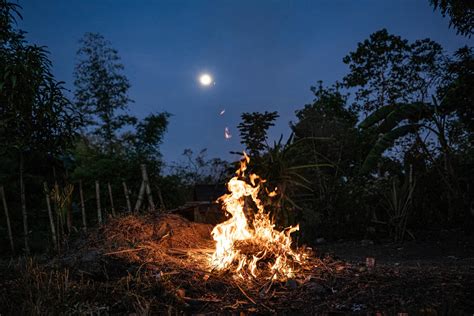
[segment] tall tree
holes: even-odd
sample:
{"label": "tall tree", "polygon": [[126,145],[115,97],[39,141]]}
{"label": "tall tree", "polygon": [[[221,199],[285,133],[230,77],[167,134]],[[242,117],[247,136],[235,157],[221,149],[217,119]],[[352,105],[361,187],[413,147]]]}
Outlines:
{"label": "tall tree", "polygon": [[99,136],[104,144],[105,149],[109,152],[113,152],[113,146],[116,141],[117,136],[116,132],[125,125],[136,123],[136,119],[127,115],[123,112],[131,101],[127,94],[130,87],[129,81],[123,73],[124,67],[120,60],[117,50],[111,47],[110,42],[105,39],[101,34],[95,33],[86,33],[80,41],[81,47],[77,53],[77,61],[74,73],[75,96],[76,104],[83,114],[88,122],[97,126],[94,133]]}

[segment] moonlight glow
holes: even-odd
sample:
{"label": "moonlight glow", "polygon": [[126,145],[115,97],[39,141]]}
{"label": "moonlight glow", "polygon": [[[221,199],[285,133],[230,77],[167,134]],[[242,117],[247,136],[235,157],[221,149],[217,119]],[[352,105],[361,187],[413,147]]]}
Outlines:
{"label": "moonlight glow", "polygon": [[213,79],[212,78],[209,74],[205,73],[200,76],[199,79],[200,84],[204,86],[208,86],[212,83]]}

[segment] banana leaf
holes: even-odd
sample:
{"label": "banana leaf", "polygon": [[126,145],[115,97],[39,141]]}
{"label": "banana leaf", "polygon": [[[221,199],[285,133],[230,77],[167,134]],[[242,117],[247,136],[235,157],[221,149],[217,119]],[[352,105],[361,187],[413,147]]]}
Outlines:
{"label": "banana leaf", "polygon": [[375,167],[381,156],[386,150],[393,146],[394,142],[398,139],[410,133],[414,133],[418,130],[419,126],[418,124],[411,124],[407,125],[404,125],[394,129],[384,134],[383,133],[376,143],[372,148],[365,160],[360,170],[361,175],[369,172]]}
{"label": "banana leaf", "polygon": [[364,129],[368,128],[385,119],[391,112],[395,110],[398,106],[397,104],[393,104],[395,105],[390,105],[384,106],[375,111],[362,121],[359,125],[360,128]]}
{"label": "banana leaf", "polygon": [[417,121],[431,114],[431,109],[423,103],[419,102],[418,103],[402,104],[395,109],[387,115],[380,126],[379,130],[384,133],[391,130],[404,120],[408,119],[410,120]]}

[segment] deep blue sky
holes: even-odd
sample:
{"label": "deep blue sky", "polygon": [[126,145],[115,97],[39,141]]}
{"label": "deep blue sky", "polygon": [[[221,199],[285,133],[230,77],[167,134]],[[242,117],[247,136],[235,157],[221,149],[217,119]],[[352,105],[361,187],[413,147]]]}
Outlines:
{"label": "deep blue sky", "polygon": [[[281,116],[271,132],[272,139],[289,132],[288,122],[294,119],[294,112],[313,100],[309,87],[322,79],[327,85],[340,78],[348,71],[341,59],[371,33],[382,28],[411,40],[428,37],[439,42],[449,52],[472,41],[456,35],[454,29],[448,29],[448,20],[432,10],[427,0],[331,0],[323,1],[284,0],[278,1],[244,0],[168,0],[22,0],[24,21],[19,25],[29,33],[27,38],[36,44],[48,46],[57,79],[62,80],[72,89],[74,61],[80,37],[86,32],[101,32],[118,50],[131,84],[130,97],[136,102],[130,105],[130,113],[142,117],[151,112],[167,111],[173,114],[162,149],[166,162],[179,160],[185,147],[195,150],[207,148],[209,157],[229,158],[229,150],[242,150],[236,128],[241,113],[245,111],[279,111]],[[217,85],[204,89],[198,85],[197,76],[204,71],[211,72]],[[228,125],[234,137],[228,141],[224,139],[224,127]],[[218,114],[224,107],[226,111],[222,117]]]}

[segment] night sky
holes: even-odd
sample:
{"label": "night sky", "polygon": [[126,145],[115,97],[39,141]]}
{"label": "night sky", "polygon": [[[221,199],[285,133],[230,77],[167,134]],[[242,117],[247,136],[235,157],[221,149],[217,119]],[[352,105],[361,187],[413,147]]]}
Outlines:
{"label": "night sky", "polygon": [[[455,34],[455,30],[447,28],[449,21],[429,6],[428,0],[357,0],[304,1],[296,0],[274,1],[254,0],[248,1],[204,0],[174,1],[128,0],[21,0],[23,20],[19,26],[28,32],[28,39],[36,44],[48,46],[57,79],[65,81],[68,88],[72,89],[74,62],[79,40],[85,32],[98,32],[103,34],[119,52],[125,67],[125,72],[131,83],[130,97],[135,101],[130,107],[130,113],[142,118],[150,112],[167,111],[173,114],[162,148],[165,162],[178,161],[185,147],[197,150],[208,148],[208,158],[217,157],[230,159],[229,150],[242,150],[236,127],[241,113],[247,111],[279,111],[280,117],[270,133],[272,140],[289,132],[288,122],[294,119],[294,112],[313,99],[309,88],[320,79],[329,85],[347,73],[347,68],[342,62],[343,57],[370,34],[384,27],[390,32],[411,40],[429,37],[438,42],[450,53],[460,46],[472,44],[472,40]],[[208,72],[213,75],[216,85],[206,88],[200,86],[197,79],[201,72]],[[228,125],[233,137],[229,140],[224,139],[224,129]],[[222,108],[226,110],[223,116],[218,115]]]}

